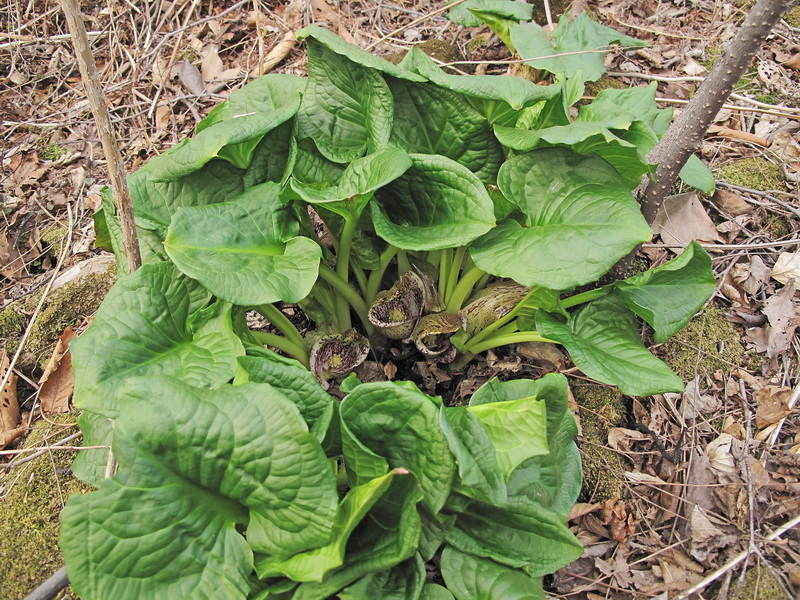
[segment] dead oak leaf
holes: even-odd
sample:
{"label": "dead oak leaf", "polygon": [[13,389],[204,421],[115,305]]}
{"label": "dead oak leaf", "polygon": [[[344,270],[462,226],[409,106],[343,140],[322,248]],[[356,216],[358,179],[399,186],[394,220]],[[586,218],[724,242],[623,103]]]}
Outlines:
{"label": "dead oak leaf", "polygon": [[629,512],[626,504],[613,497],[604,503],[602,511],[602,517],[605,525],[608,529],[610,538],[619,542],[623,542],[635,534],[635,526],[633,514]]}
{"label": "dead oak leaf", "polygon": [[69,401],[72,396],[74,385],[74,380],[69,349],[69,343],[78,337],[70,325],[61,335],[40,380],[39,399],[42,411],[45,416],[69,411]]}
{"label": "dead oak leaf", "polygon": [[4,379],[8,376],[6,383],[0,391],[0,448],[4,448],[24,433],[24,428],[18,427],[20,419],[20,414],[16,391],[17,376],[13,372],[9,372],[10,366],[10,362],[6,354],[5,350],[0,351],[0,380]]}
{"label": "dead oak leaf", "polygon": [[708,242],[717,242],[721,240],[715,225],[706,212],[697,194],[690,192],[667,197],[658,212],[652,226],[654,233],[659,234],[664,243],[670,245],[687,245],[693,240]]}
{"label": "dead oak leaf", "polygon": [[771,358],[789,349],[795,333],[796,328],[800,325],[800,317],[794,299],[796,285],[793,279],[786,286],[766,301],[763,308],[763,312],[768,320],[770,328],[767,349],[766,347],[767,356]]}

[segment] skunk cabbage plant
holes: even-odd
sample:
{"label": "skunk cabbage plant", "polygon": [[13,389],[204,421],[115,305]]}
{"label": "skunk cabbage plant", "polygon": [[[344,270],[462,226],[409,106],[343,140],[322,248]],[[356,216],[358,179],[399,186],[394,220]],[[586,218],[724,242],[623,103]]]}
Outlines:
{"label": "skunk cabbage plant", "polygon": [[[72,346],[76,403],[87,446],[111,445],[118,471],[104,480],[108,451],[95,448],[81,452],[73,471],[98,491],[71,498],[62,514],[61,542],[73,586],[83,599],[196,598],[356,599],[543,598],[541,578],[580,556],[582,548],[565,524],[582,482],[575,423],[567,407],[567,380],[555,373],[536,381],[488,381],[463,407],[426,395],[409,382],[360,382],[351,371],[372,352],[391,343],[427,360],[459,367],[489,348],[530,341],[561,344],[584,374],[637,396],[681,389],[682,381],[641,343],[640,319],[652,327],[657,343],[679,331],[715,289],[708,254],[694,242],[678,257],[649,271],[601,287],[596,282],[620,259],[652,235],[630,191],[654,167],[643,159],[670,121],[670,111],[655,108],[655,87],[605,91],[574,113],[585,78],[566,71],[544,86],[513,76],[451,75],[415,48],[398,66],[374,56],[315,26],[297,33],[308,45],[308,78],[268,74],[240,88],[198,124],[195,135],[145,164],[129,178],[144,267],[121,275],[86,332]],[[121,230],[109,193],[95,222],[121,258]],[[255,311],[270,327],[252,326]]]}

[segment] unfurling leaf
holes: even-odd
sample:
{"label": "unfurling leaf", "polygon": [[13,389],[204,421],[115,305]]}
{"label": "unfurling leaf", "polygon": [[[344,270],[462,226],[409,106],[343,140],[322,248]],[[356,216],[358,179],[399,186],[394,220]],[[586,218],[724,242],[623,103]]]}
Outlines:
{"label": "unfurling leaf", "polygon": [[531,289],[510,281],[491,285],[476,293],[464,307],[459,312],[465,323],[464,328],[467,334],[471,336],[501,318],[513,309],[519,302],[523,300]]}
{"label": "unfurling leaf", "polygon": [[438,357],[440,362],[449,363],[455,358],[456,348],[451,344],[450,339],[463,325],[462,317],[455,314],[442,312],[423,316],[419,321],[413,335],[414,342],[419,351],[426,356],[431,358]]}
{"label": "unfurling leaf", "polygon": [[344,375],[350,372],[364,361],[369,351],[369,341],[355,330],[351,329],[341,334],[336,334],[321,336],[313,345],[310,352],[310,363],[311,371],[326,390],[329,386],[327,379]]}

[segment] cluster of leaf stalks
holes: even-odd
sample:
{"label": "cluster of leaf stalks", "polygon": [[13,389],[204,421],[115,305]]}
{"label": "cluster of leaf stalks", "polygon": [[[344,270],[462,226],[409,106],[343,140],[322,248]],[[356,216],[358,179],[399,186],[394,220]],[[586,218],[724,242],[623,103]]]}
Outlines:
{"label": "cluster of leaf stalks", "polygon": [[[424,395],[410,383],[361,383],[350,375],[341,383],[342,403],[326,392],[329,380],[345,376],[366,357],[379,335],[413,345],[431,360],[459,365],[488,348],[527,341],[561,343],[584,374],[638,395],[682,389],[682,381],[642,345],[638,317],[649,323],[660,342],[682,327],[715,289],[708,256],[697,243],[659,268],[599,288],[595,283],[613,264],[652,234],[630,192],[652,167],[643,158],[668,125],[671,114],[654,106],[654,87],[606,91],[576,114],[572,108],[592,74],[559,71],[549,86],[514,77],[449,75],[415,48],[399,66],[373,56],[322,29],[313,26],[298,33],[308,44],[308,78],[268,74],[235,92],[198,125],[196,135],[151,161],[129,178],[144,266],[119,278],[88,330],[72,346],[77,404],[87,446],[111,445],[120,471],[104,482],[106,454],[96,449],[81,453],[72,470],[100,490],[69,502],[63,516],[62,542],[71,578],[84,598],[209,597],[224,589],[227,598],[407,598],[542,597],[540,577],[575,558],[581,550],[564,523],[580,487],[580,467],[564,377],[553,375],[536,382],[489,383],[461,408]],[[96,227],[121,257],[121,232],[107,194]],[[304,335],[280,309],[281,303],[298,304],[315,328]],[[580,27],[604,34],[600,46],[619,38],[580,19],[557,40],[586,39]],[[268,319],[272,331],[251,330],[246,315],[254,309]],[[441,573],[444,585],[426,579],[426,564]]]}

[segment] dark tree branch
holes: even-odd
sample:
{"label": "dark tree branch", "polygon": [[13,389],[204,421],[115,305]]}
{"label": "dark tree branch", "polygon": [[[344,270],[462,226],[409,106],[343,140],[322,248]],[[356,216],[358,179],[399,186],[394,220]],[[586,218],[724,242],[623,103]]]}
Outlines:
{"label": "dark tree branch", "polygon": [[794,2],[783,0],[759,0],[732,41],[726,47],[723,54],[686,107],[647,157],[648,162],[659,164],[652,181],[648,182],[640,199],[643,213],[648,223],[652,223],[667,194],[676,180],[681,169],[691,154],[701,146],[704,135],[736,84],[749,66],[753,58],[781,17]]}

